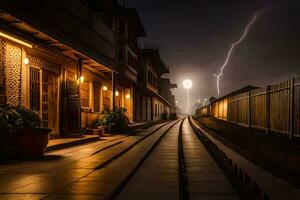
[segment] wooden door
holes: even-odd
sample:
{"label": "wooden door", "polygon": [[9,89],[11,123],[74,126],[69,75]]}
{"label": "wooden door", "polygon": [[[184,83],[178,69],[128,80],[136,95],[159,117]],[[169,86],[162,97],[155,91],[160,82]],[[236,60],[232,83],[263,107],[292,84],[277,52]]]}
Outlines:
{"label": "wooden door", "polygon": [[59,129],[58,112],[58,82],[58,75],[48,71],[43,71],[42,80],[42,117],[43,127],[51,128],[53,133],[57,134]]}

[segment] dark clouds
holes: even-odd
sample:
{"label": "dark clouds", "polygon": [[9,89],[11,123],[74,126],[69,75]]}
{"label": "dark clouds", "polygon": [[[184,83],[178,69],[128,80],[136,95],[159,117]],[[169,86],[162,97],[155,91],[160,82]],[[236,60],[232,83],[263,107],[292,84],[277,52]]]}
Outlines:
{"label": "dark clouds", "polygon": [[246,39],[234,51],[221,80],[222,85],[221,90],[223,94],[248,84],[262,86],[286,79],[292,76],[300,76],[300,11],[300,5],[299,1],[277,0],[246,0],[242,1],[236,0],[212,0],[208,1],[196,0],[127,0],[127,6],[133,6],[137,8],[147,32],[147,38],[142,40],[141,44],[159,44],[162,56],[171,69],[170,77],[172,81],[178,83],[179,87],[175,92],[180,103],[185,101],[181,84],[183,78],[189,78],[193,80],[194,86],[191,91],[192,100],[196,102],[196,99],[216,95],[216,83],[212,73],[217,71],[224,61],[231,44],[240,37],[246,24],[257,10],[267,10],[253,26]]}

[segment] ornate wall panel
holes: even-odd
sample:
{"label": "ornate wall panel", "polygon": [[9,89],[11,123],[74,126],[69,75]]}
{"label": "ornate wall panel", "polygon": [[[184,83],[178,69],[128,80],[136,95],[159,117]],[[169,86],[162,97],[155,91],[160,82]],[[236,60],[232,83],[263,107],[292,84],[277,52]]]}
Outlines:
{"label": "ornate wall panel", "polygon": [[7,103],[15,106],[20,104],[21,102],[21,73],[22,57],[21,55],[22,51],[20,47],[18,47],[11,43],[7,42],[6,44],[5,53],[5,67],[7,71],[7,92],[6,90],[7,98]]}
{"label": "ornate wall panel", "polygon": [[6,95],[5,76],[6,78],[5,73],[6,72],[5,65],[5,42],[2,40],[0,40],[0,104],[5,104],[6,102]]}
{"label": "ornate wall panel", "polygon": [[29,63],[30,66],[33,67],[40,69],[42,69],[52,72],[56,74],[59,74],[60,72],[60,65],[49,62],[33,56],[28,55]]}

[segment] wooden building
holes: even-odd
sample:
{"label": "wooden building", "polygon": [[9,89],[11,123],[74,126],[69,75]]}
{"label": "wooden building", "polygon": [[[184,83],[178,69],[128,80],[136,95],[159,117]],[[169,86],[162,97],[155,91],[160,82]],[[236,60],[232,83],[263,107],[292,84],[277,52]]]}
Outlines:
{"label": "wooden building", "polygon": [[[52,129],[52,137],[76,137],[81,135],[83,126],[89,128],[94,120],[101,117],[105,109],[111,110],[114,106],[126,108],[128,117],[132,121],[145,121],[161,119],[164,115],[166,119],[171,111],[171,106],[175,107],[175,100],[170,91],[171,84],[167,81],[161,79],[161,75],[168,73],[169,69],[161,60],[158,49],[144,49],[140,51],[138,47],[138,38],[146,35],[145,31],[136,9],[122,7],[116,1],[106,0],[99,1],[93,0],[55,0],[47,1],[29,0],[11,1],[5,0],[0,2],[0,104],[22,105],[38,112],[42,119],[43,126]],[[164,85],[163,81],[167,83],[166,88],[159,92],[160,85]]]}
{"label": "wooden building", "polygon": [[[139,75],[137,92],[135,96],[136,107],[135,114],[137,121],[145,121],[158,120],[164,118],[169,118],[170,114],[170,102],[167,98],[162,96],[159,92],[159,88],[161,77],[164,74],[169,73],[169,70],[162,60],[160,56],[158,48],[148,48],[146,49],[141,49],[139,54],[139,58],[138,71]],[[169,87],[166,92],[169,96]]]}
{"label": "wooden building", "polygon": [[12,1],[1,1],[0,22],[0,56],[1,60],[0,81],[0,104],[22,105],[38,112],[42,118],[43,126],[53,129],[52,135],[67,137],[81,135],[81,126],[88,126],[92,119],[97,117],[104,108],[112,108],[111,97],[111,75],[115,60],[115,35],[112,27],[104,22],[84,1],[76,0],[72,1],[62,0],[45,1],[21,0],[16,3]]}

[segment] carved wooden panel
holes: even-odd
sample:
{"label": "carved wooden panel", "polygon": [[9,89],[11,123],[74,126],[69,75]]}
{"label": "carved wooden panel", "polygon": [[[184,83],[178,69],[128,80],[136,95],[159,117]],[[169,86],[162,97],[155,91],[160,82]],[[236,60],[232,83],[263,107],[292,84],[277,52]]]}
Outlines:
{"label": "carved wooden panel", "polygon": [[60,72],[60,65],[49,62],[33,56],[29,55],[28,56],[30,66],[32,66],[36,68],[42,69],[52,72],[56,74],[59,74]]}
{"label": "carved wooden panel", "polygon": [[6,43],[5,54],[5,67],[7,70],[7,93],[6,91],[7,97],[7,103],[15,106],[20,104],[21,102],[21,72],[22,58],[21,54],[22,52],[21,48],[12,44],[8,42]]}
{"label": "carved wooden panel", "polygon": [[6,71],[5,66],[5,42],[2,40],[0,40],[0,104],[6,104],[6,94],[5,77],[6,77],[5,74]]}

